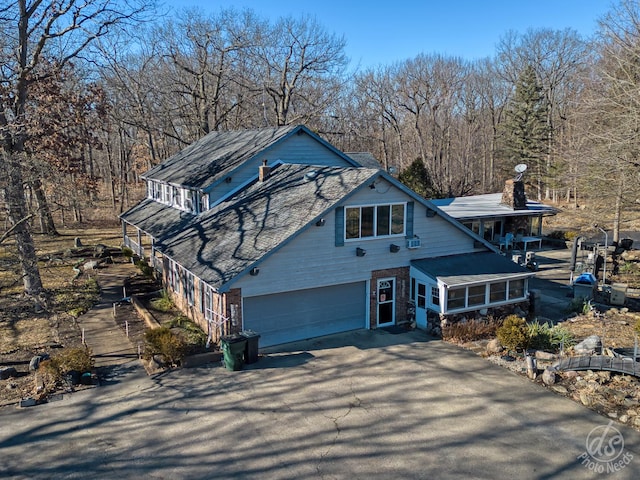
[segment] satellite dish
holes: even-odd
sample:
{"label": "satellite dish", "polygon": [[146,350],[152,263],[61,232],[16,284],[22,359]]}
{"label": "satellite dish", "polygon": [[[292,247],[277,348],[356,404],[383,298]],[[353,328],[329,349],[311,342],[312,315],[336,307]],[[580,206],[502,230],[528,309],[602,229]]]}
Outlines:
{"label": "satellite dish", "polygon": [[526,164],[517,164],[514,169],[517,174],[515,180],[518,181],[521,179],[524,173],[527,169],[528,168]]}

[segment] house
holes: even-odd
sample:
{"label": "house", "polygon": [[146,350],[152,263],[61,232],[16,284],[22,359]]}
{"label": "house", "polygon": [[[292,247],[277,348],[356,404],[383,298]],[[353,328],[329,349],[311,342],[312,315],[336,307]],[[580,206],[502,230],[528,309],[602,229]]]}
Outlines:
{"label": "house", "polygon": [[432,200],[432,202],[449,215],[459,221],[469,229],[486,240],[506,249],[517,247],[522,248],[526,251],[530,245],[537,245],[540,249],[542,242],[542,221],[543,217],[557,214],[557,209],[539,202],[528,200],[526,196],[523,180],[506,180],[504,192],[498,193]]}
{"label": "house", "polygon": [[427,311],[441,316],[521,303],[528,298],[528,279],[532,273],[501,256],[495,246],[467,228],[379,168],[366,168],[302,125],[237,132],[212,132],[146,173],[147,198],[121,216],[124,242],[140,255],[150,259],[178,306],[217,340],[220,335],[248,329],[260,333],[262,347],[356,329],[385,327],[415,320],[419,327],[427,328]]}

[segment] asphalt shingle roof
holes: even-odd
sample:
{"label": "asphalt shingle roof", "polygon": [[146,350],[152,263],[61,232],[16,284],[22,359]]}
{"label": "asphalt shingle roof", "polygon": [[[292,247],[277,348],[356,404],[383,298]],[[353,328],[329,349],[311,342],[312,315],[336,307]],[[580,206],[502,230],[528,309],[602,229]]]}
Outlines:
{"label": "asphalt shingle roof", "polygon": [[379,161],[372,154],[368,152],[349,152],[345,154],[347,154],[350,158],[354,160],[363,167],[370,168],[376,168],[381,169],[383,168]]}
{"label": "asphalt shingle roof", "polygon": [[219,288],[249,269],[253,264],[280,246],[338,203],[347,195],[371,180],[379,171],[374,169],[343,167],[325,167],[285,164],[276,168],[266,181],[255,183],[235,196],[196,217],[182,231],[161,237],[158,246],[161,251],[215,288]]}
{"label": "asphalt shingle roof", "polygon": [[126,222],[137,227],[151,236],[156,239],[172,235],[181,230],[187,224],[193,221],[194,216],[191,214],[149,199],[144,199],[140,203],[121,215],[120,218]]}
{"label": "asphalt shingle roof", "polygon": [[238,131],[212,132],[193,143],[144,174],[143,178],[196,188],[205,188],[224,176],[238,166],[301,127],[294,125],[289,126]]}
{"label": "asphalt shingle roof", "polygon": [[412,261],[411,265],[432,278],[437,278],[449,286],[486,282],[496,280],[503,280],[515,277],[531,276],[535,275],[525,268],[505,257],[491,252],[474,253],[446,256]]}

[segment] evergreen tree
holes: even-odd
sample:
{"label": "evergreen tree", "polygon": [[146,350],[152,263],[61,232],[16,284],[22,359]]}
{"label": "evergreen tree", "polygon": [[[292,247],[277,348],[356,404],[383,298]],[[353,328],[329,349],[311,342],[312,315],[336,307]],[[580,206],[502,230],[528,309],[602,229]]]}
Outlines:
{"label": "evergreen tree", "polygon": [[424,163],[421,158],[416,158],[406,169],[402,170],[398,176],[398,180],[411,189],[425,198],[437,198],[442,196],[434,186],[430,175]]}
{"label": "evergreen tree", "polygon": [[548,153],[548,138],[549,130],[547,120],[547,103],[545,99],[543,88],[540,83],[534,68],[528,64],[521,74],[516,85],[515,94],[507,107],[503,129],[503,148],[506,159],[512,162],[514,166],[521,163],[527,164],[536,177],[536,185],[539,199],[541,199],[543,186],[545,182],[545,158]]}

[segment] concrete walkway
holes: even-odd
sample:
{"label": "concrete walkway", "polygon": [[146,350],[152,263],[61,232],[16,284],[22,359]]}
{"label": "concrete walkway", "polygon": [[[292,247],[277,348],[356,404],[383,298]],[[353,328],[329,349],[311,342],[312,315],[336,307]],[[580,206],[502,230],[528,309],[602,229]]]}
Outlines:
{"label": "concrete walkway", "polygon": [[117,325],[113,315],[113,303],[123,298],[123,287],[124,281],[135,273],[135,267],[130,264],[113,264],[99,271],[96,279],[101,289],[101,298],[99,303],[79,318],[79,326],[84,329],[85,342],[92,351],[96,368],[110,367],[123,364],[138,359],[137,351],[126,336],[122,326]]}
{"label": "concrete walkway", "polygon": [[555,322],[561,320],[567,316],[567,310],[572,300],[572,289],[570,285],[571,272],[570,267],[571,250],[567,249],[544,249],[536,252],[536,260],[539,266],[536,277],[530,280],[529,290],[537,290],[540,294],[540,303],[536,315],[543,318],[549,319]]}

